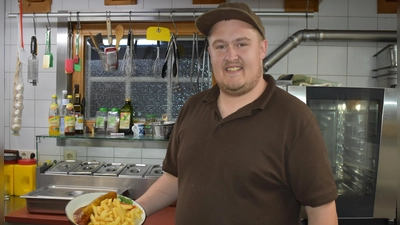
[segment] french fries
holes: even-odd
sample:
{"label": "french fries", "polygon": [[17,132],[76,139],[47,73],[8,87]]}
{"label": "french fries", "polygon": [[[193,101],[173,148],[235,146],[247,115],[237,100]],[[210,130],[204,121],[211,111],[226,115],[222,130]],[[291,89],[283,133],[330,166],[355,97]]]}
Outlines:
{"label": "french fries", "polygon": [[142,211],[139,207],[132,205],[125,204],[120,202],[119,198],[112,198],[114,199],[109,198],[102,201],[99,206],[92,205],[93,212],[90,216],[90,223],[87,225],[135,225],[135,219],[141,217]]}

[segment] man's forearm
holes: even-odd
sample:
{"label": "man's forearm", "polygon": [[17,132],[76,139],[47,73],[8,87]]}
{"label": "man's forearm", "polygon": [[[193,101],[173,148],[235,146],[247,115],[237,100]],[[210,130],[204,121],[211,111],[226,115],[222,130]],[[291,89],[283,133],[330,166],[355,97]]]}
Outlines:
{"label": "man's forearm", "polygon": [[164,173],[143,195],[135,201],[140,204],[145,210],[147,217],[175,202],[177,198],[178,190],[178,182],[177,178],[168,173]]}
{"label": "man's forearm", "polygon": [[338,219],[336,211],[336,206],[335,201],[332,202],[318,207],[314,207],[306,206],[305,208],[307,213],[308,221],[308,225],[322,225],[320,224],[327,225],[338,225]]}

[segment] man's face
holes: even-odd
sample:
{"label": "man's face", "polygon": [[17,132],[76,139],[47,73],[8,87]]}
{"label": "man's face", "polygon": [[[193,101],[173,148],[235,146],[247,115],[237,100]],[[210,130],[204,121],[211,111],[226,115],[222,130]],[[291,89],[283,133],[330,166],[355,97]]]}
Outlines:
{"label": "man's face", "polygon": [[212,29],[209,36],[209,51],[212,65],[213,73],[221,91],[232,96],[241,96],[248,93],[259,83],[262,78],[263,70],[262,65],[262,61],[265,56],[267,48],[267,41],[263,40],[259,32],[249,24],[238,20],[228,20],[224,21],[221,21],[215,24]]}

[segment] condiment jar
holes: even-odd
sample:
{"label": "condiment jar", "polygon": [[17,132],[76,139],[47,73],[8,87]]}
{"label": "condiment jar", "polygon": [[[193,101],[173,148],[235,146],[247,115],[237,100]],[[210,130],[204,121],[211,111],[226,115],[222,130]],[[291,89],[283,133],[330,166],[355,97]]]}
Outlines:
{"label": "condiment jar", "polygon": [[95,127],[95,133],[98,134],[104,134],[106,133],[107,123],[107,119],[108,109],[103,107],[102,107],[96,112]]}
{"label": "condiment jar", "polygon": [[18,164],[14,166],[14,195],[19,196],[29,193],[36,189],[36,167],[37,167],[35,159],[20,159],[19,161],[18,159]]}
{"label": "condiment jar", "polygon": [[107,121],[107,134],[114,133],[118,133],[119,129],[119,118],[120,120],[119,109],[117,108],[112,108],[111,111],[108,112]]}

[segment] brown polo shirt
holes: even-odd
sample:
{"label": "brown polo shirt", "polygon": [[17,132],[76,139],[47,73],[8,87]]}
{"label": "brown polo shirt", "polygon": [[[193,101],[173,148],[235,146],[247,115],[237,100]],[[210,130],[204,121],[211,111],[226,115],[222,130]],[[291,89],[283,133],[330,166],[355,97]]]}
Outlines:
{"label": "brown polo shirt", "polygon": [[268,83],[268,87],[258,99],[225,118],[221,118],[217,105],[219,90],[218,86],[192,96],[186,102],[181,110],[173,130],[163,167],[164,171],[178,177],[178,196],[176,214],[176,225],[224,225],[244,224],[293,225],[300,224],[300,205],[316,207],[331,202],[338,197],[325,145],[318,125],[312,113],[306,105],[286,92],[276,87],[274,79],[268,74],[264,78]]}

